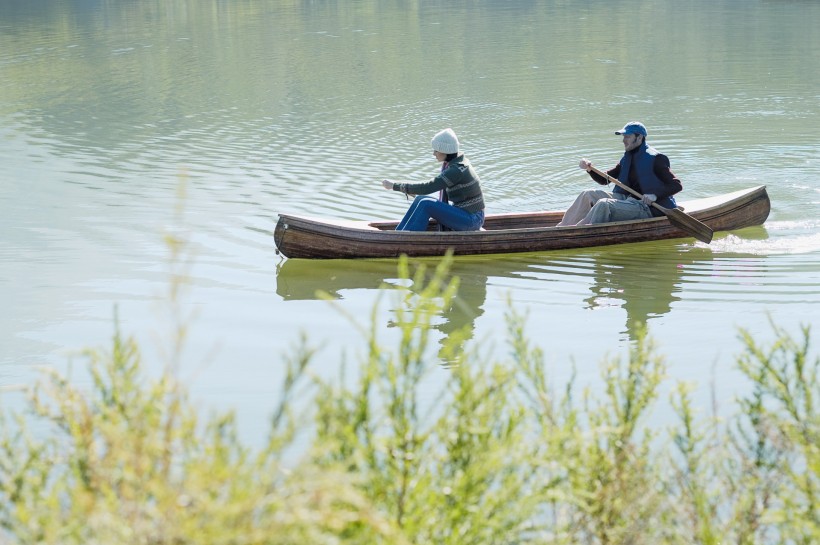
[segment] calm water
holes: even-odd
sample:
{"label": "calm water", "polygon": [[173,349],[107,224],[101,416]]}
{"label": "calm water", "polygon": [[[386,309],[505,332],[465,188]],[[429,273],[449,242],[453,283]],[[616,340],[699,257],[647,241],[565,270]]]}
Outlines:
{"label": "calm water", "polygon": [[[576,166],[582,155],[605,167],[614,166],[623,149],[613,130],[636,118],[648,125],[651,143],[667,154],[685,186],[682,200],[766,184],[774,205],[765,226],[717,236],[711,246],[686,240],[577,251],[458,259],[454,271],[463,279],[459,304],[439,318],[437,340],[463,326],[487,356],[506,357],[503,339],[507,301],[529,316],[529,333],[545,351],[549,368],[560,383],[575,365],[580,381],[597,389],[600,361],[627,353],[635,319],[645,322],[667,360],[671,378],[698,381],[706,405],[713,384],[723,404],[741,385],[734,368],[740,326],[770,340],[770,319],[792,331],[817,322],[820,299],[820,158],[820,2],[781,0],[433,2],[279,1],[90,1],[0,0],[0,383],[7,387],[31,382],[37,365],[64,367],[82,347],[107,345],[116,308],[123,330],[141,340],[151,366],[159,370],[167,340],[169,253],[162,236],[180,228],[193,247],[192,284],[182,301],[193,322],[182,371],[203,407],[235,408],[251,436],[274,404],[284,354],[304,331],[319,349],[317,373],[336,375],[341,352],[353,360],[365,347],[343,313],[368,317],[382,283],[397,284],[394,261],[287,261],[276,255],[271,234],[280,211],[354,219],[400,217],[408,203],[377,183],[385,177],[425,180],[436,172],[428,141],[441,128],[453,126],[482,178],[489,212],[563,208],[591,182]],[[375,317],[389,345],[396,302],[387,297]],[[318,288],[334,294],[338,311],[315,295]],[[174,220],[180,187],[184,189],[182,223]],[[439,365],[430,380],[440,380],[447,371]]]}

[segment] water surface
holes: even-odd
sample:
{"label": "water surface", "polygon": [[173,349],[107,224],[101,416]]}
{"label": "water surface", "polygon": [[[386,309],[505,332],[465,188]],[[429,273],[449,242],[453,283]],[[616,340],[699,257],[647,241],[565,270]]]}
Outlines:
{"label": "water surface", "polygon": [[[341,353],[353,360],[365,347],[344,314],[368,317],[382,284],[398,284],[395,261],[287,261],[276,255],[271,233],[281,211],[351,219],[398,219],[409,204],[399,195],[380,189],[383,177],[424,180],[436,172],[428,141],[440,128],[453,127],[481,176],[489,212],[564,208],[591,182],[576,166],[583,155],[605,169],[615,165],[623,149],[613,131],[634,118],[649,126],[649,142],[668,155],[685,188],[682,200],[766,184],[772,199],[772,213],[764,226],[718,235],[710,246],[688,239],[563,252],[459,258],[453,268],[463,284],[458,302],[438,319],[436,343],[461,326],[486,357],[506,357],[503,336],[508,303],[529,316],[528,331],[546,353],[546,364],[560,383],[575,369],[580,381],[597,389],[602,358],[624,356],[641,320],[666,356],[671,378],[698,381],[705,410],[713,384],[726,404],[739,384],[733,363],[740,348],[738,328],[750,329],[762,342],[772,337],[770,320],[792,331],[816,322],[820,291],[820,62],[820,3],[799,1],[585,2],[391,2],[56,1],[4,0],[0,5],[0,203],[0,382],[6,386],[31,382],[37,365],[64,366],[81,347],[106,345],[112,333],[115,308],[123,330],[141,340],[153,370],[161,368],[168,335],[169,232],[184,234],[191,243],[190,287],[182,300],[193,324],[181,371],[204,407],[235,408],[249,430],[259,429],[275,400],[283,356],[303,331],[319,349],[317,373],[336,375]],[[386,297],[375,316],[388,345],[397,302]],[[319,288],[335,296],[338,313],[315,294]],[[442,379],[447,369],[439,365],[431,380]]]}

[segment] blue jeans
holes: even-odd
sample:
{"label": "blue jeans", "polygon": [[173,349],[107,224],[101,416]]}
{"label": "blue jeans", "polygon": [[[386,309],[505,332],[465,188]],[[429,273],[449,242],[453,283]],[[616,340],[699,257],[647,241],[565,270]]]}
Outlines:
{"label": "blue jeans", "polygon": [[484,221],[484,210],[472,213],[429,196],[416,196],[402,220],[395,230],[416,231],[426,231],[430,217],[436,220],[443,226],[458,231],[474,231],[480,229]]}

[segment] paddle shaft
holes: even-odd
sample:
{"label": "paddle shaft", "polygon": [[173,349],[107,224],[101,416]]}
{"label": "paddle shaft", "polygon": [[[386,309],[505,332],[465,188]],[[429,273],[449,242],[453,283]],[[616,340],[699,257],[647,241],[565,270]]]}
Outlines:
{"label": "paddle shaft", "polygon": [[[669,209],[659,205],[655,202],[651,202],[651,206],[653,206],[664,214],[672,224],[689,233],[696,238],[708,244],[712,241],[713,233],[711,228],[677,208]],[[625,190],[640,199],[644,196],[635,190],[604,172],[590,165],[590,170],[595,173]]]}

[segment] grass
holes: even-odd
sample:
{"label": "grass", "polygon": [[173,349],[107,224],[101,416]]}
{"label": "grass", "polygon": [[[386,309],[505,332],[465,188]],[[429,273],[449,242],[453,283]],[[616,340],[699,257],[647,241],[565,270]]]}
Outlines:
{"label": "grass", "polygon": [[[56,373],[47,373],[32,390],[27,411],[3,413],[0,453],[0,540],[10,543],[201,544],[403,543],[424,544],[743,544],[820,542],[820,412],[819,359],[812,357],[808,327],[796,339],[772,323],[772,341],[763,344],[747,331],[740,332],[745,348],[737,357],[737,367],[750,383],[749,394],[737,401],[737,415],[724,421],[699,416],[690,398],[691,384],[676,384],[671,397],[678,419],[672,430],[652,429],[646,424],[665,378],[665,363],[645,331],[639,335],[627,358],[605,361],[600,368],[605,393],[577,392],[573,382],[555,385],[546,374],[542,354],[523,334],[526,318],[509,307],[507,336],[511,355],[507,362],[484,361],[477,351],[463,351],[458,332],[445,342],[449,379],[438,396],[425,391],[425,376],[434,363],[431,321],[457,297],[458,279],[448,277],[448,258],[432,271],[400,261],[400,273],[411,286],[383,292],[399,299],[397,346],[382,346],[377,323],[360,324],[366,349],[353,384],[309,375],[313,354],[305,340],[284,362],[288,370],[265,444],[254,449],[241,445],[232,413],[203,417],[194,408],[172,365],[159,377],[147,378],[138,346],[116,327],[110,347],[86,353],[93,384],[84,391]],[[304,422],[294,409],[294,399],[313,408],[306,442]],[[187,330],[179,324],[174,333],[180,344],[169,352],[178,356]],[[291,451],[301,449],[296,463]]]}

